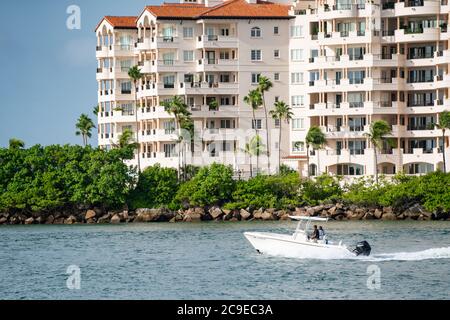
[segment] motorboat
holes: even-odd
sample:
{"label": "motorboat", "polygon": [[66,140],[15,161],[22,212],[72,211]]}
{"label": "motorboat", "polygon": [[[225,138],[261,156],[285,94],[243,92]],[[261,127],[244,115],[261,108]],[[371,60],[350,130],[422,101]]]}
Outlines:
{"label": "motorboat", "polygon": [[327,222],[329,218],[302,216],[288,216],[293,220],[298,222],[297,226],[293,234],[283,234],[263,232],[245,232],[244,235],[246,238],[259,253],[264,254],[310,259],[340,259],[358,256],[370,256],[371,248],[367,241],[362,241],[353,246],[348,247],[341,242],[335,243],[329,240],[326,234],[320,239],[310,239],[309,234],[311,227],[311,223],[316,223]]}

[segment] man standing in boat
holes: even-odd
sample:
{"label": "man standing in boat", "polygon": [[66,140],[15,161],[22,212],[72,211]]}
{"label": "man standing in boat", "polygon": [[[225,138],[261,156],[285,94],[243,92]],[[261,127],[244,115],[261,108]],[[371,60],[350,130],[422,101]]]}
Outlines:
{"label": "man standing in boat", "polygon": [[314,225],[314,227],[311,235],[308,235],[308,240],[312,240],[316,243],[319,238],[319,232],[317,226],[318,225]]}

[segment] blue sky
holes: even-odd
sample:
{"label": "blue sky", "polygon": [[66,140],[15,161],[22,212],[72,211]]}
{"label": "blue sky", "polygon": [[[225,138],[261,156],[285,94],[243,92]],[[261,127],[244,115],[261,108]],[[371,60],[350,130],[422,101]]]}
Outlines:
{"label": "blue sky", "polygon": [[[97,102],[95,72],[96,68],[95,49],[96,41],[94,29],[103,15],[138,15],[145,5],[161,3],[160,0],[28,0],[7,0],[0,2],[0,60],[2,64],[0,83],[0,146],[7,146],[9,138],[14,137],[24,140],[27,146],[39,143],[43,145],[56,144],[81,144],[81,138],[74,135],[76,121],[81,113],[87,113],[93,116],[91,111]],[[65,22],[69,16],[66,12],[69,5],[78,5],[81,10],[81,30],[68,30]],[[96,146],[96,134],[90,142]]]}

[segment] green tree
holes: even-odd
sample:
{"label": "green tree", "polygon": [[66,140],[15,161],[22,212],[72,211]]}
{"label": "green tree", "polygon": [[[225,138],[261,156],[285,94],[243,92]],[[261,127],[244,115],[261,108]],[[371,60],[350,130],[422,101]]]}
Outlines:
{"label": "green tree", "polygon": [[128,74],[129,78],[133,81],[134,87],[134,110],[135,116],[136,138],[136,142],[138,146],[137,149],[138,149],[137,156],[138,170],[139,174],[141,172],[140,159],[140,155],[139,130],[138,113],[137,98],[138,82],[141,78],[142,80],[143,75],[138,67],[139,66],[134,66],[129,69]]}
{"label": "green tree", "polygon": [[9,139],[9,148],[12,149],[22,149],[26,146],[25,145],[24,141],[21,140],[16,138],[13,138]]}
{"label": "green tree", "polygon": [[289,124],[289,122],[292,118],[293,114],[290,107],[284,102],[283,101],[279,101],[274,104],[275,108],[269,112],[273,119],[278,120],[280,126],[279,130],[278,145],[278,173],[282,172],[281,171],[280,169],[281,167],[281,147],[282,129],[282,125],[283,121],[287,121],[285,122]]}
{"label": "green tree", "polygon": [[268,168],[268,173],[270,176],[270,161],[271,147],[269,139],[269,138],[268,115],[265,98],[265,93],[269,91],[273,86],[273,84],[268,77],[262,76],[259,77],[258,85],[258,89],[260,92],[262,97],[263,107],[265,115],[266,137],[267,149],[266,156],[267,154]]}
{"label": "green tree", "polygon": [[176,196],[176,201],[183,204],[198,206],[202,206],[221,205],[230,199],[235,187],[235,182],[233,179],[233,169],[229,166],[215,163],[210,166],[202,167],[193,179],[182,184],[179,189]]}
{"label": "green tree", "polygon": [[442,132],[442,146],[443,166],[443,170],[445,174],[446,172],[446,167],[445,146],[445,134],[447,129],[449,129],[450,131],[450,112],[448,111],[444,111],[439,114],[439,120],[437,124],[436,125],[437,129],[441,130]]}
{"label": "green tree", "polygon": [[[309,162],[310,153],[309,148],[312,146],[314,150],[318,150],[322,149],[326,142],[326,139],[324,134],[320,128],[320,127],[316,126],[312,126],[308,131],[307,135],[305,140],[307,149],[307,159],[308,175],[309,178],[310,174],[310,160]],[[318,152],[318,156],[317,175],[321,174],[320,173],[319,171],[320,167],[319,156],[319,152]]]}
{"label": "green tree", "polygon": [[172,168],[164,168],[157,164],[158,165],[148,167],[142,171],[135,189],[131,193],[128,201],[132,209],[141,208],[155,208],[167,206],[172,202],[178,189],[178,182],[177,171]]}
{"label": "green tree", "polygon": [[82,136],[83,141],[83,145],[86,146],[88,142],[88,138],[92,136],[91,132],[94,127],[95,129],[95,126],[92,120],[89,116],[85,114],[81,114],[76,124],[76,127],[77,131],[75,132],[77,136]]}
{"label": "green tree", "polygon": [[179,145],[183,144],[185,146],[188,136],[190,136],[190,141],[192,141],[194,132],[194,125],[191,117],[191,113],[189,112],[188,107],[181,96],[175,96],[170,100],[163,103],[165,111],[174,116],[177,129],[178,141],[178,158],[179,156],[178,169],[179,177],[180,179],[181,165],[181,151],[183,148]]}
{"label": "green tree", "polygon": [[[250,106],[252,110],[252,118],[253,116],[252,122],[255,132],[255,137],[258,136],[258,130],[256,122],[256,116],[255,111],[261,106],[263,102],[262,100],[262,96],[259,90],[257,89],[249,91],[248,95],[243,98],[244,102]],[[256,170],[259,174],[259,153],[257,154],[256,163]]]}
{"label": "green tree", "polygon": [[385,141],[386,137],[392,133],[391,127],[386,121],[382,120],[378,120],[371,123],[369,131],[363,135],[368,138],[371,143],[373,147],[374,152],[375,170],[375,181],[378,185],[378,158],[377,153],[378,149],[382,148],[383,144],[383,141]]}
{"label": "green tree", "polygon": [[94,106],[93,110],[93,114],[96,116],[98,116],[99,110],[99,105],[97,104],[98,105]]}

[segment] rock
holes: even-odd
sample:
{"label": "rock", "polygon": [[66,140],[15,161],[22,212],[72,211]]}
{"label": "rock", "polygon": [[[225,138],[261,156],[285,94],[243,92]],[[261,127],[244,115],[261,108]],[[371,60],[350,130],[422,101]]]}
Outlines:
{"label": "rock", "polygon": [[85,214],[84,218],[86,219],[84,220],[88,220],[94,218],[96,216],[96,212],[93,210],[88,210]]}
{"label": "rock", "polygon": [[362,219],[365,220],[371,220],[375,219],[373,213],[369,212],[367,212],[363,217]]}
{"label": "rock", "polygon": [[169,221],[169,223],[173,223],[177,222],[177,220],[175,216]]}
{"label": "rock", "polygon": [[306,210],[303,208],[296,207],[294,213],[292,213],[296,216],[306,216],[307,214],[306,215]]}
{"label": "rock", "polygon": [[393,213],[393,208],[391,207],[383,207],[383,213]]}
{"label": "rock", "polygon": [[383,213],[383,211],[378,209],[379,208],[375,209],[374,213],[374,217],[377,219],[380,219],[382,217]]}
{"label": "rock", "polygon": [[239,221],[236,217],[232,217],[229,221],[231,222],[235,222]]}
{"label": "rock", "polygon": [[100,224],[109,223],[110,217],[110,215],[108,214],[106,214],[104,215],[97,220],[97,223]]}
{"label": "rock", "polygon": [[[418,204],[415,204],[404,211],[403,210],[403,214],[408,218],[412,219],[417,220],[421,214],[425,214],[426,210],[424,210],[422,206]],[[430,216],[431,218],[431,213]]]}
{"label": "rock", "polygon": [[246,220],[250,218],[251,216],[250,212],[246,211],[248,210],[242,209],[240,211],[240,215],[242,220]]}
{"label": "rock", "polygon": [[162,210],[160,209],[152,209],[142,208],[136,210],[136,217],[134,221],[137,222],[150,222],[157,221],[161,218],[162,214]]}
{"label": "rock", "polygon": [[332,207],[329,209],[328,210],[328,214],[329,212],[330,216],[333,216],[337,209],[337,208],[338,207],[334,206]]}
{"label": "rock", "polygon": [[124,210],[123,212],[119,213],[119,217],[120,215],[121,220],[126,221],[128,221],[129,217],[128,210]]}
{"label": "rock", "polygon": [[85,222],[88,224],[92,224],[96,223],[95,219],[93,218],[89,219]]}
{"label": "rock", "polygon": [[310,207],[311,208],[307,208],[306,211],[305,215],[308,216],[313,216],[315,215],[315,211],[314,208]]}
{"label": "rock", "polygon": [[115,224],[119,224],[121,221],[121,219],[119,215],[117,214],[116,214],[111,218],[110,223]]}
{"label": "rock", "polygon": [[265,211],[261,214],[261,219],[265,221],[272,220],[274,220],[273,214],[271,212]]}
{"label": "rock", "polygon": [[222,216],[224,213],[220,208],[216,207],[213,207],[209,209],[209,214],[211,215],[212,219],[216,219]]}
{"label": "rock", "polygon": [[384,220],[396,220],[397,218],[395,214],[391,212],[387,212],[389,213],[383,213],[381,219]]}
{"label": "rock", "polygon": [[64,224],[64,218],[62,217],[58,217],[60,218],[54,219],[53,224],[55,224],[59,225]]}
{"label": "rock", "polygon": [[201,221],[201,219],[202,217],[200,213],[197,213],[193,210],[188,210],[188,211],[184,216],[183,221],[188,222]]}
{"label": "rock", "polygon": [[290,220],[289,215],[290,214],[285,213],[287,214],[284,214],[280,216],[279,215],[279,220],[284,221]]}
{"label": "rock", "polygon": [[253,215],[254,219],[262,219],[262,215],[264,211],[263,208],[261,208],[253,212]]}
{"label": "rock", "polygon": [[34,219],[35,218],[31,217],[27,219],[26,219],[24,223],[27,225],[33,224],[34,223]]}
{"label": "rock", "polygon": [[71,215],[66,219],[64,220],[64,224],[69,224],[67,225],[75,224],[77,222],[76,217],[75,217],[72,215]]}
{"label": "rock", "polygon": [[4,216],[0,218],[0,224],[4,224],[8,221],[7,217],[4,217]]}

